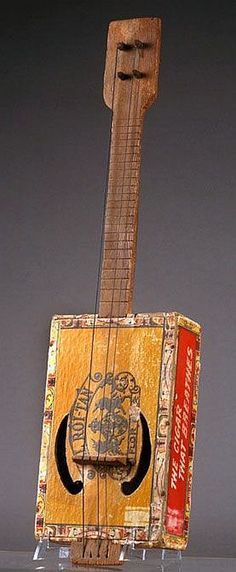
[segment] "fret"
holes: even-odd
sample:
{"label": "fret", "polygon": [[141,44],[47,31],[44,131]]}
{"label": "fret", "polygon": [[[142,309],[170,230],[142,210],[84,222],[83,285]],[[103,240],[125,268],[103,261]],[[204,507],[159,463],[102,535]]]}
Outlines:
{"label": "fret", "polygon": [[[134,137],[138,138],[140,136],[140,132],[139,130],[135,130],[132,129],[128,130],[117,130],[116,133],[116,137],[120,139],[121,140],[127,140],[131,138],[131,137],[136,138]],[[120,137],[121,136],[123,137]]]}
{"label": "fret", "polygon": [[130,232],[134,231],[134,225],[128,224],[130,225],[123,225],[125,224],[119,225],[115,225],[115,226],[110,223],[110,226],[108,222],[105,226],[105,231],[110,230],[108,229],[112,228],[117,232],[126,232],[124,231]]}
{"label": "fret", "polygon": [[[128,269],[122,268],[106,268],[105,267],[104,272],[106,272],[106,278],[116,278],[127,279],[128,281],[129,277],[128,272],[125,271]],[[107,273],[111,273],[114,272],[115,274],[116,275],[111,274],[113,275],[109,277],[107,274]],[[125,272],[125,275],[122,274]]]}
{"label": "fret", "polygon": [[126,152],[122,153],[116,153],[112,154],[110,161],[110,164],[112,168],[113,162],[120,165],[122,167],[128,167],[131,165],[140,164],[140,157],[134,155],[136,154],[131,152],[127,153]]}
{"label": "fret", "polygon": [[110,196],[112,192],[120,190],[124,193],[128,194],[133,194],[133,196],[137,198],[137,195],[139,187],[139,186],[136,180],[136,185],[133,184],[133,182],[125,182],[122,184],[117,184],[117,182],[109,181],[113,184],[109,184],[109,195],[107,196]]}
{"label": "fret", "polygon": [[121,205],[118,209],[118,207],[110,207],[107,211],[106,223],[107,222],[111,223],[114,222],[115,224],[120,223],[127,223],[127,220],[131,225],[132,221],[136,220],[137,214],[137,205],[134,207],[127,206],[126,208],[123,208],[122,203]]}
{"label": "fret", "polygon": [[109,264],[110,262],[115,263],[113,262],[117,263],[118,267],[121,268],[125,265],[123,265],[124,262],[126,266],[126,261],[128,265],[128,263],[127,261],[131,260],[132,257],[128,256],[125,256],[121,258],[110,258],[104,257],[104,264]]}
{"label": "fret", "polygon": [[136,218],[137,214],[136,210],[132,209],[132,211],[128,206],[126,209],[118,208],[112,208],[112,207],[107,210],[107,220],[111,220],[115,222],[123,220],[131,222]]}
{"label": "fret", "polygon": [[117,156],[121,157],[125,156],[126,157],[128,156],[130,161],[130,156],[134,156],[132,155],[136,154],[138,159],[139,157],[140,159],[140,148],[133,144],[131,144],[127,147],[126,145],[118,145],[114,147],[110,154],[110,158],[113,156]]}
{"label": "fret", "polygon": [[110,163],[112,162],[114,158],[118,161],[119,161],[123,164],[124,162],[128,163],[134,162],[134,158],[138,161],[140,161],[140,152],[132,148],[131,147],[128,151],[126,148],[124,148],[120,151],[115,150],[111,153],[110,158]]}
{"label": "fret", "polygon": [[117,197],[132,197],[133,200],[137,199],[139,190],[139,186],[137,185],[134,189],[134,186],[131,187],[127,184],[123,186],[116,186],[114,183],[109,189],[109,198],[114,198],[114,193],[116,198]]}
{"label": "fret", "polygon": [[[110,193],[108,197],[106,202],[107,208],[112,208],[113,205],[115,207],[113,208],[118,208],[122,205],[122,208],[126,208],[129,206],[138,204],[137,203],[138,193],[132,190],[133,191],[129,193],[126,189],[122,194],[122,188],[121,191],[115,187],[112,189],[110,189]],[[127,195],[125,199],[123,199],[123,194]],[[118,197],[117,198],[116,189],[119,193]],[[132,200],[130,197],[132,194]]]}
{"label": "fret", "polygon": [[127,120],[124,119],[124,123],[126,120],[126,125],[124,126],[119,123],[113,121],[112,128],[116,131],[114,132],[119,133],[120,130],[127,131],[139,130],[139,132],[141,128],[141,124],[139,123],[131,123],[130,120],[127,124]]}
{"label": "fret", "polygon": [[126,221],[129,217],[130,220],[134,219],[137,215],[137,205],[132,207],[130,206],[132,205],[126,205],[128,206],[124,207],[121,201],[120,206],[112,207],[108,207],[107,210],[107,219],[118,220],[116,219],[120,220],[121,218]]}
{"label": "fret", "polygon": [[122,219],[126,219],[128,217],[134,218],[136,214],[136,210],[137,205],[132,207],[132,209],[130,205],[128,205],[125,207],[123,207],[122,201],[120,201],[120,205],[115,207],[111,207],[107,208],[106,218],[112,219],[116,223],[118,218],[119,221],[122,217]]}
{"label": "fret", "polygon": [[102,299],[100,304],[107,305],[105,304],[110,305],[110,311],[115,318],[118,311],[120,313],[121,308],[126,308],[126,306],[129,301],[128,299],[124,300],[118,300],[120,299],[109,301],[111,300],[104,300]]}
{"label": "fret", "polygon": [[136,218],[138,217],[134,217],[133,220],[127,220],[127,221],[123,218],[120,220],[115,221],[107,219],[105,227],[105,230],[113,229],[119,233],[120,232],[126,232],[124,231],[130,232],[132,231],[134,224],[135,226]]}
{"label": "fret", "polygon": [[120,241],[121,240],[133,241],[133,232],[126,233],[120,233],[116,231],[104,231],[105,239],[106,240],[107,240],[106,236],[108,235],[112,235],[112,239],[111,237],[110,240]]}
{"label": "fret", "polygon": [[109,196],[108,199],[115,200],[115,199],[120,201],[121,200],[125,197],[127,197],[123,200],[129,201],[130,200],[137,201],[138,191],[138,186],[135,191],[133,187],[131,189],[128,185],[125,187],[116,187],[114,184],[114,187],[110,188],[109,192]]}
{"label": "fret", "polygon": [[[134,177],[133,172],[137,173],[137,167],[132,168],[131,171],[129,168],[128,170],[128,165],[125,164],[125,169],[121,169],[119,165],[117,168],[113,167],[112,167],[110,171],[109,180],[110,180],[114,179],[114,174],[117,182],[119,181],[121,184],[123,180],[123,178],[130,180],[135,178],[137,183],[137,177]],[[124,166],[123,164],[122,167]],[[119,180],[120,178],[120,182]]]}
{"label": "fret", "polygon": [[114,279],[104,279],[103,283],[103,287],[100,288],[100,292],[102,290],[111,290],[109,289],[118,290],[126,290],[127,286],[127,283],[128,279],[116,278],[112,278]]}
{"label": "fret", "polygon": [[129,250],[133,248],[133,242],[131,241],[120,241],[106,240],[104,246],[104,254],[107,249],[112,250],[117,250],[121,249],[122,250],[126,249]]}
{"label": "fret", "polygon": [[131,215],[122,216],[118,214],[119,215],[107,215],[106,225],[107,224],[112,224],[113,226],[113,223],[118,224],[122,221],[122,223],[128,224],[132,224],[135,219],[135,215]]}
{"label": "fret", "polygon": [[110,154],[110,157],[114,156],[113,155],[117,157],[122,156],[133,155],[135,152],[138,156],[138,158],[140,157],[140,153],[138,151],[134,151],[134,146],[132,146],[132,150],[128,151],[125,148],[124,151],[117,152],[115,148]]}
{"label": "fret", "polygon": [[127,146],[123,146],[121,150],[118,152],[116,148],[111,152],[110,157],[110,161],[114,156],[115,158],[120,157],[124,158],[123,157],[127,160],[127,156],[130,162],[133,161],[133,156],[136,155],[137,155],[137,160],[140,160],[140,150],[134,149],[132,145],[128,150],[126,147]]}
{"label": "fret", "polygon": [[[129,208],[135,210],[137,207],[138,202],[137,199],[137,194],[131,193],[126,192],[124,193],[121,192],[117,193],[113,189],[113,193],[110,198],[110,203],[116,200],[117,206],[116,204],[115,208],[124,208],[128,209]],[[107,208],[110,208],[107,203],[106,204]],[[125,201],[127,205],[125,208]]]}
{"label": "fret", "polygon": [[141,148],[140,150],[139,138],[123,137],[119,137],[113,145],[110,151],[110,153],[115,153],[117,149],[121,148],[122,149],[126,151],[128,149],[131,153],[135,148],[136,152],[140,153]]}
{"label": "fret", "polygon": [[118,303],[122,304],[123,303],[127,303],[128,301],[128,297],[121,299],[120,297],[114,298],[114,296],[112,296],[113,292],[112,291],[111,296],[109,296],[103,297],[101,294],[101,302],[106,303],[111,302],[112,304],[114,303]]}
{"label": "fret", "polygon": [[[137,192],[139,187],[137,179],[137,177],[134,182],[134,180],[130,180],[126,178],[124,180],[122,185],[122,181],[118,186],[116,179],[112,178],[113,179],[109,179],[109,192],[115,189],[122,189],[124,192],[124,189],[132,189],[135,196],[137,196]],[[110,189],[110,183],[112,183],[112,187]],[[136,180],[136,186],[134,183]]]}
{"label": "fret", "polygon": [[[114,174],[118,172],[119,175],[121,175],[121,182],[124,178],[124,180],[132,181],[133,183],[133,179],[137,181],[137,177],[134,177],[133,173],[131,176],[128,174],[124,174],[123,176],[123,172],[118,168],[114,169],[112,169],[111,174],[109,178],[109,181],[117,180],[117,174],[115,179]],[[136,173],[136,169],[131,169],[130,173],[131,172],[132,174],[134,170]]]}
{"label": "fret", "polygon": [[140,158],[137,158],[136,162],[133,157],[131,157],[127,158],[125,151],[124,153],[124,157],[123,159],[118,161],[117,159],[117,155],[115,153],[113,158],[113,155],[110,160],[110,171],[111,173],[114,169],[114,165],[116,164],[120,168],[125,168],[128,177],[130,174],[130,169],[133,169],[138,167],[133,167],[133,165],[140,165]]}
{"label": "fret", "polygon": [[115,246],[116,247],[110,247],[110,246],[106,248],[106,246],[105,244],[104,251],[104,256],[106,252],[121,251],[121,252],[132,250],[132,245],[130,248],[126,248],[123,246],[119,247]]}
{"label": "fret", "polygon": [[107,217],[111,217],[114,219],[121,215],[125,217],[128,216],[134,216],[136,209],[137,205],[137,201],[136,200],[136,205],[131,207],[130,203],[125,206],[124,207],[123,202],[121,198],[118,205],[112,206],[107,206],[106,213]]}
{"label": "fret", "polygon": [[107,207],[107,218],[110,217],[115,220],[117,217],[121,217],[126,218],[127,216],[129,217],[133,217],[135,216],[137,204],[136,205],[131,207],[130,203],[126,206],[124,206],[122,200],[121,200],[119,205]]}
{"label": "fret", "polygon": [[130,122],[129,116],[126,117],[120,118],[119,117],[119,121],[114,120],[113,123],[113,127],[115,127],[117,132],[117,126],[118,128],[121,123],[121,122],[125,122],[126,129],[127,128],[131,128],[141,127],[141,122],[137,122],[133,123]]}
{"label": "fret", "polygon": [[[110,175],[113,175],[113,173],[117,173],[118,171],[118,174],[123,176],[123,170],[124,172],[126,177],[132,178],[131,177],[131,173],[132,175],[133,171],[137,172],[137,166],[133,166],[134,164],[132,161],[129,163],[126,161],[119,163],[116,161],[113,166],[112,162],[111,164]],[[116,167],[114,166],[117,165]]]}
{"label": "fret", "polygon": [[133,199],[134,200],[130,201],[127,198],[125,201],[121,198],[119,199],[109,199],[109,201],[107,201],[107,210],[119,209],[122,208],[122,209],[127,211],[127,209],[129,209],[135,211],[137,208],[137,201]]}
{"label": "fret", "polygon": [[[119,193],[119,198],[117,198],[117,196],[113,190],[113,195],[109,197],[109,202],[106,203],[106,206],[107,212],[113,212],[115,216],[115,212],[120,212],[121,208],[126,214],[129,210],[132,214],[135,210],[137,206],[138,201],[137,200],[137,194],[134,196],[136,197],[131,199],[133,200],[129,200],[127,197],[124,201],[122,193]],[[128,193],[125,194],[128,195]]]}
{"label": "fret", "polygon": [[110,158],[110,161],[111,171],[114,169],[114,165],[118,165],[121,168],[129,170],[132,165],[133,167],[137,165],[139,169],[140,161],[140,157],[136,154],[138,153],[130,152],[128,153],[124,151],[125,152],[119,153],[113,153]]}
{"label": "fret", "polygon": [[129,253],[128,251],[124,252],[123,249],[119,249],[107,250],[106,248],[104,255],[104,260],[122,260],[120,259],[126,260],[130,260],[132,259],[133,251],[132,251]]}
{"label": "fret", "polygon": [[116,216],[116,213],[128,214],[134,212],[137,205],[137,201],[132,201],[135,202],[135,205],[131,205],[127,200],[126,203],[128,204],[124,205],[122,200],[121,198],[118,205],[107,205],[107,213],[111,213],[112,215]]}
{"label": "fret", "polygon": [[112,128],[115,133],[117,134],[121,131],[126,132],[132,132],[132,133],[136,132],[140,133],[141,129],[141,124],[132,123],[129,121],[130,122],[125,124],[127,125],[123,125],[112,122]]}
{"label": "fret", "polygon": [[106,291],[106,301],[111,301],[113,295],[113,301],[117,301],[120,300],[124,301],[125,298],[128,298],[127,292],[127,288],[120,290],[119,288],[115,289],[111,288],[108,290],[100,291],[100,295],[104,302],[105,298],[104,294]]}
{"label": "fret", "polygon": [[106,250],[106,255],[104,250],[103,257],[103,261],[113,260],[114,261],[119,260],[117,259],[124,260],[131,260],[133,255],[133,246],[130,250],[130,252],[127,252],[127,248],[126,251],[122,256],[122,249],[113,249],[112,251],[108,251],[112,254],[109,257],[108,252],[107,248]]}
{"label": "fret", "polygon": [[[127,136],[125,137],[122,136],[121,138],[119,135],[118,141],[120,142],[124,142],[125,144],[125,145],[137,143],[138,145],[139,137],[133,137],[133,134],[127,134]],[[117,146],[118,143],[116,142],[114,146]]]}
{"label": "fret", "polygon": [[[122,182],[117,182],[117,180],[114,181],[116,182],[111,184],[113,185],[109,185],[109,189],[108,194],[112,189],[114,185],[114,188],[119,189],[117,188],[126,189],[124,188],[134,189],[135,194],[137,191],[138,186],[138,182],[136,179],[136,184],[132,184],[131,186],[131,182],[125,183],[121,181]],[[110,182],[112,182],[111,180],[110,178]],[[109,197],[109,193],[108,195]]]}
{"label": "fret", "polygon": [[131,149],[135,149],[137,146],[138,151],[140,151],[140,144],[137,142],[133,141],[128,143],[130,144],[128,146],[122,144],[124,143],[116,143],[116,144],[112,150],[110,151],[110,155],[111,157],[112,153],[116,154],[116,149],[119,149],[121,146],[121,148],[126,150],[127,149],[130,147]]}
{"label": "fret", "polygon": [[114,264],[114,260],[108,260],[104,259],[103,264],[104,269],[110,270],[114,270],[115,271],[120,269],[125,270],[130,270],[130,267],[128,263],[127,264],[127,260],[129,261],[130,259],[121,259],[116,261],[116,265],[114,266],[111,265]]}
{"label": "fret", "polygon": [[[115,292],[116,291],[120,292],[124,291],[124,292],[126,291],[126,287],[121,288],[119,287],[114,287],[112,284],[110,288],[105,287],[101,288],[100,287],[100,291],[104,291],[102,290],[107,291],[105,290],[109,289]],[[111,280],[110,282],[112,282]]]}
{"label": "fret", "polygon": [[[118,168],[112,168],[110,172],[109,177],[108,179],[110,183],[114,180],[114,184],[118,185],[118,186],[122,187],[125,185],[129,185],[132,183],[133,186],[137,187],[138,181],[138,177],[137,175],[140,169],[136,167],[132,169],[133,173],[127,173],[126,166],[126,165],[122,165],[122,166],[126,167],[124,169]],[[108,194],[109,192],[109,187],[108,189]]]}

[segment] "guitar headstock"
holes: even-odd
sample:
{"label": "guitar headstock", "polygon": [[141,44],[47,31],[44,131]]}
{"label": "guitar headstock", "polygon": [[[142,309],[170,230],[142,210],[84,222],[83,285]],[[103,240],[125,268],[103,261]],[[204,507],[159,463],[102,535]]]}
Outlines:
{"label": "guitar headstock", "polygon": [[130,82],[133,82],[134,88],[139,91],[140,109],[142,111],[150,107],[157,96],[158,92],[158,82],[160,55],[161,22],[159,18],[152,18],[139,18],[126,20],[112,21],[109,26],[107,44],[106,60],[104,78],[104,99],[107,106],[112,109],[114,101],[114,93],[119,93],[124,99],[130,88]]}

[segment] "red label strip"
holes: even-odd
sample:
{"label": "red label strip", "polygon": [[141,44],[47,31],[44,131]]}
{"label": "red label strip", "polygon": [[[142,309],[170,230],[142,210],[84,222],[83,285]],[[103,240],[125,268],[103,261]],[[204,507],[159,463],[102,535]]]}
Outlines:
{"label": "red label strip", "polygon": [[169,477],[167,499],[166,528],[167,532],[174,535],[182,536],[184,531],[184,523],[189,460],[189,449],[191,434],[191,425],[193,394],[194,381],[197,338],[195,334],[184,328],[179,328],[178,350],[175,393],[173,409],[172,434],[171,438],[170,451]]}

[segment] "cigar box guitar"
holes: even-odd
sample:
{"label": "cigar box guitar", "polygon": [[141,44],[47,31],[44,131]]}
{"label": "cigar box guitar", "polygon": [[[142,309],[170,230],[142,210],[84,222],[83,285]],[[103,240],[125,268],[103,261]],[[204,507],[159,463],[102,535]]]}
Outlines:
{"label": "cigar box guitar", "polygon": [[112,118],[100,268],[95,312],[84,315],[57,315],[52,319],[40,461],[35,531],[37,538],[48,537],[54,541],[71,543],[72,560],[78,564],[118,564],[120,547],[130,540],[140,546],[183,549],[187,546],[198,390],[200,325],[177,312],[132,313],[132,306],[135,266],[140,175],[140,152],[142,128],[145,113],[157,96],[160,50],[160,20],[156,18],[141,18],[112,22],[109,27],[104,82],[104,100],[112,112]]}

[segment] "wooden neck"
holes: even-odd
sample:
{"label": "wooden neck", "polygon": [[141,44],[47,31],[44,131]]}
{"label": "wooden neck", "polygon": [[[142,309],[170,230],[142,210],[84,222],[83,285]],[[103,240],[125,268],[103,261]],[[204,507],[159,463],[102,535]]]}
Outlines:
{"label": "wooden neck", "polygon": [[140,151],[143,116],[139,111],[137,97],[137,85],[134,90],[130,85],[130,98],[126,101],[121,99],[117,103],[116,110],[113,114],[109,169],[108,185],[104,226],[103,255],[100,284],[99,315],[105,317],[120,317],[132,312],[132,308],[136,255],[140,170]]}
{"label": "wooden neck", "polygon": [[141,137],[144,114],[156,98],[160,53],[160,20],[156,18],[139,18],[127,20],[111,22],[108,33],[107,50],[104,80],[104,99],[106,104],[112,111],[112,128],[110,150],[108,183],[103,236],[103,252],[100,283],[98,314],[102,317],[122,317],[132,312],[137,236],[140,171],[140,155]]}

